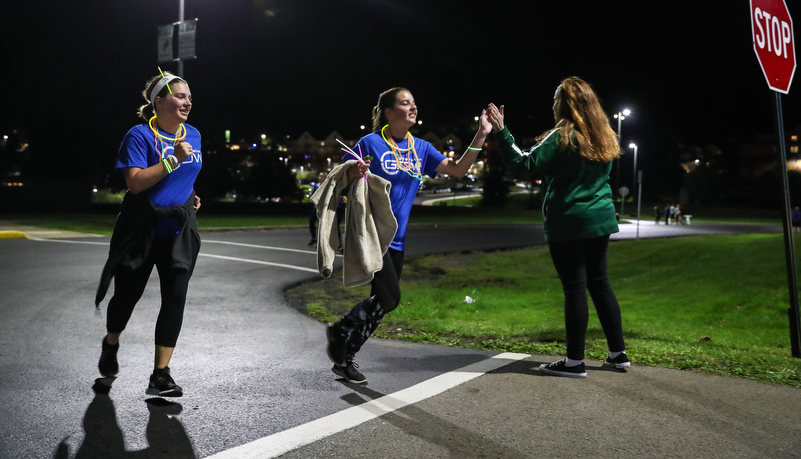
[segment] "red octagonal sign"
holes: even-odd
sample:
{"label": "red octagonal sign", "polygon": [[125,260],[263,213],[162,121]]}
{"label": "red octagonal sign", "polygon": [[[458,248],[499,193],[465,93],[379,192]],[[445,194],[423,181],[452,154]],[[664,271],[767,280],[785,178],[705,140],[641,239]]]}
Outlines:
{"label": "red octagonal sign", "polygon": [[787,94],[789,90],[796,67],[793,26],[789,11],[784,0],[750,0],[751,10],[752,35],[755,51],[769,87],[775,91]]}

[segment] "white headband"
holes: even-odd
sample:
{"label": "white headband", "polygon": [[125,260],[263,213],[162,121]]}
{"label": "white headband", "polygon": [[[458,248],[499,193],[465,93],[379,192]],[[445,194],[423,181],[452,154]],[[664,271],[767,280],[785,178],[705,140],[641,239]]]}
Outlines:
{"label": "white headband", "polygon": [[155,99],[164,87],[164,86],[169,84],[172,80],[176,79],[180,79],[180,77],[173,75],[167,75],[160,79],[158,83],[155,86],[150,96],[150,100],[151,104],[155,106]]}

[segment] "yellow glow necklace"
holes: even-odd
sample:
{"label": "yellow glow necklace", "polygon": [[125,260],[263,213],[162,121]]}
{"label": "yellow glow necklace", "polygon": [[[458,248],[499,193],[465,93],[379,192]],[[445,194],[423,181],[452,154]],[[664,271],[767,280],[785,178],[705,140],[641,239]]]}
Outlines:
{"label": "yellow glow necklace", "polygon": [[167,136],[159,132],[156,123],[156,118],[155,114],[148,122],[149,127],[154,134],[154,147],[159,153],[162,160],[165,156],[165,152],[167,145],[164,141],[171,141],[173,146],[174,146],[176,142],[183,141],[186,137],[187,131],[183,123],[179,124],[179,128],[174,137]]}
{"label": "yellow glow necklace", "polygon": [[[387,136],[385,132],[388,128],[388,124],[381,129],[381,135],[384,141],[389,145],[397,164],[398,168],[418,180],[422,180],[421,164],[414,145],[414,139],[408,131],[406,137],[408,148],[402,149],[395,143],[394,139],[391,135]],[[411,149],[411,153],[407,153],[405,159],[401,152],[409,152]],[[414,159],[411,158],[413,153]]]}

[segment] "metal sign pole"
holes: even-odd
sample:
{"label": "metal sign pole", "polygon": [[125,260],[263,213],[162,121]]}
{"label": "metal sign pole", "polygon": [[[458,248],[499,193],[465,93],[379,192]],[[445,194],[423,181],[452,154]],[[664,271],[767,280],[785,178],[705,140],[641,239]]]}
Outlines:
{"label": "metal sign pole", "polygon": [[774,91],[775,97],[775,124],[776,138],[780,154],[780,162],[783,190],[784,203],[783,216],[783,226],[788,284],[790,303],[789,314],[792,357],[801,358],[801,336],[799,332],[801,328],[801,323],[799,315],[798,290],[797,283],[794,250],[794,242],[791,223],[791,209],[788,178],[786,166],[786,157],[781,97],[779,92]]}
{"label": "metal sign pole", "polygon": [[638,192],[637,215],[637,221],[636,240],[639,240],[639,230],[640,224],[641,206],[642,184],[642,171],[637,171],[636,180],[638,187]]}

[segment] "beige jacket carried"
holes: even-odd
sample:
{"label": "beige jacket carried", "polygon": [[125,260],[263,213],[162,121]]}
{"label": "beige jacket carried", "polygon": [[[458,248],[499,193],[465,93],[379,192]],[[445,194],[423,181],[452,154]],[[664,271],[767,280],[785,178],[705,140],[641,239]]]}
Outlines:
{"label": "beige jacket carried", "polygon": [[[364,179],[355,180],[347,195],[346,216],[343,255],[343,285],[348,288],[366,284],[372,281],[375,272],[382,270],[384,256],[397,231],[397,222],[392,212],[389,194],[391,186],[390,182],[369,172]],[[318,230],[317,260],[319,273],[326,278],[330,278],[339,242],[337,234],[336,210],[343,191],[348,186],[347,169],[358,162],[351,160],[334,168],[310,199],[316,208],[319,221]]]}

